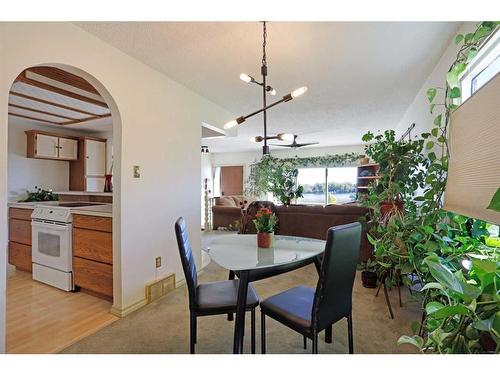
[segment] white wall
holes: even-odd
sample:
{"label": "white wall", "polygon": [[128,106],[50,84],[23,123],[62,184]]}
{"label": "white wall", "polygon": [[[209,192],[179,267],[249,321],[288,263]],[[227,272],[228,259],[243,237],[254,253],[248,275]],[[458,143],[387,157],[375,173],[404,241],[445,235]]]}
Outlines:
{"label": "white wall", "polygon": [[[114,183],[115,181],[113,235],[114,257],[114,310],[123,311],[144,302],[144,285],[156,278],[154,257],[162,255],[167,272],[175,272],[178,280],[183,278],[174,232],[174,222],[181,215],[188,221],[193,249],[200,249],[201,237],[199,225],[200,211],[200,150],[201,122],[220,123],[235,116],[174,81],[84,31],[71,23],[0,23],[0,54],[9,58],[0,58],[0,248],[5,250],[7,242],[6,206],[7,202],[7,114],[8,92],[15,77],[25,68],[39,64],[52,63],[76,67],[84,77],[98,89],[111,106],[113,117],[113,137],[115,141]],[[0,263],[0,352],[5,348],[4,339],[6,252],[2,250]],[[141,179],[133,179],[133,165],[141,166]],[[201,255],[198,250],[194,255],[199,263]]]}
{"label": "white wall", "polygon": [[[410,124],[415,123],[416,127],[412,132],[412,136],[419,135],[424,132],[428,132],[433,126],[433,121],[436,114],[432,115],[429,111],[429,103],[426,94],[427,90],[432,87],[445,87],[446,79],[446,73],[455,59],[459,48],[454,44],[454,35],[449,46],[430,75],[423,84],[411,105],[408,108],[397,127],[398,133],[404,133]],[[457,33],[465,34],[475,29],[475,23],[471,22],[466,22],[460,28]],[[434,103],[442,103],[444,94],[443,90],[439,90]],[[439,108],[436,106],[436,112],[439,113]]]}
{"label": "white wall", "polygon": [[36,130],[52,132],[68,135],[84,135],[89,133],[34,124],[23,120],[9,118],[8,141],[8,197],[9,201],[17,201],[26,197],[26,190],[33,190],[35,186],[56,191],[64,191],[69,190],[69,162],[63,161],[32,159],[26,157],[26,150],[27,138],[25,132],[27,130]]}

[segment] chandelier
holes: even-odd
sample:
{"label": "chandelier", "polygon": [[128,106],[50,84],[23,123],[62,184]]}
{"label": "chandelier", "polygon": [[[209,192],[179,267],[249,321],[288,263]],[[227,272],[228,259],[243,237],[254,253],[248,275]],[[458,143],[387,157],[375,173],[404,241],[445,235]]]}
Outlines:
{"label": "chandelier", "polygon": [[263,113],[263,136],[258,136],[251,139],[254,142],[264,142],[263,149],[263,155],[269,154],[269,147],[267,143],[267,139],[275,139],[292,141],[294,138],[294,134],[281,133],[274,136],[267,136],[267,110],[281,103],[287,102],[303,94],[307,91],[307,87],[303,86],[285,95],[279,100],[267,105],[267,94],[274,96],[277,94],[276,90],[271,86],[267,82],[268,71],[267,64],[266,48],[267,42],[267,36],[266,21],[263,21],[263,41],[262,50],[263,52],[261,70],[262,81],[260,82],[251,76],[245,73],[240,74],[240,79],[246,83],[251,84],[255,84],[262,87],[262,96],[263,104],[262,108],[247,115],[239,117],[225,124],[223,129],[230,129],[243,123],[247,119],[259,113]]}

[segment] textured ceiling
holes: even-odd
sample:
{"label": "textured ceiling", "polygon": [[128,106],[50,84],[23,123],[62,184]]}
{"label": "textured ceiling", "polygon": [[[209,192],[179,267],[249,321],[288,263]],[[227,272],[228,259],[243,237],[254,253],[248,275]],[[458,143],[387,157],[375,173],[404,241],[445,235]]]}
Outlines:
{"label": "textured ceiling", "polygon": [[[271,109],[268,114],[270,132],[292,132],[300,135],[298,142],[320,141],[319,147],[360,143],[360,137],[366,130],[394,128],[444,51],[460,23],[440,22],[374,23],[366,22],[270,22],[268,26],[268,48],[269,82],[283,95],[298,87],[305,85],[310,89],[304,96]],[[246,72],[257,78],[259,74],[262,49],[261,22],[90,22],[77,25],[237,115],[246,114],[261,107],[261,94],[257,86],[244,84],[238,77],[241,72]],[[260,116],[255,116],[240,127],[237,137],[204,141],[214,152],[254,150],[260,147],[247,141],[252,136],[261,134],[262,122]],[[210,124],[220,127],[224,124]]]}

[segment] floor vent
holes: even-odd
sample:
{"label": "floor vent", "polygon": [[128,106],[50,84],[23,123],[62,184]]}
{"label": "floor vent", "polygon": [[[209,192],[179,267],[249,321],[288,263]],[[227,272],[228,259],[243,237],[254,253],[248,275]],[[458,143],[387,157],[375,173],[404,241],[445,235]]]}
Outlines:
{"label": "floor vent", "polygon": [[146,298],[148,304],[156,300],[165,295],[169,292],[175,289],[175,274],[171,274],[146,286]]}

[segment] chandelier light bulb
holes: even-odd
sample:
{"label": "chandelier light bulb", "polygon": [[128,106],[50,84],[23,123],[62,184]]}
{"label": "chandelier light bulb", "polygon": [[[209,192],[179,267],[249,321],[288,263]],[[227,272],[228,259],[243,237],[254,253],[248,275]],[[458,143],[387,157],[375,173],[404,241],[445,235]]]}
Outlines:
{"label": "chandelier light bulb", "polygon": [[245,82],[248,83],[252,82],[252,77],[247,74],[243,73],[240,74],[240,79]]}
{"label": "chandelier light bulb", "polygon": [[292,99],[302,95],[307,91],[307,87],[305,86],[303,86],[291,92]]}
{"label": "chandelier light bulb", "polygon": [[284,141],[293,141],[294,139],[294,135],[289,133],[281,133],[277,135],[278,139]]}
{"label": "chandelier light bulb", "polygon": [[274,88],[272,89],[271,90],[269,93],[271,93],[269,94],[275,96],[277,92],[276,91]]}

